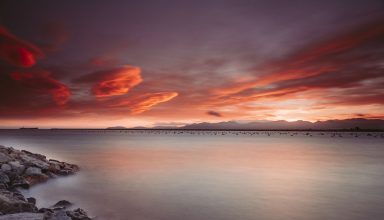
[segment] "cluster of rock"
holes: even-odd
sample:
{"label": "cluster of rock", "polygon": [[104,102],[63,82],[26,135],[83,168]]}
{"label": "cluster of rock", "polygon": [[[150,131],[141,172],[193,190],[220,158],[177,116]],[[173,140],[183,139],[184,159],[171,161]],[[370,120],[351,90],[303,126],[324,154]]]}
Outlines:
{"label": "cluster of rock", "polygon": [[32,153],[24,150],[18,150],[11,148],[0,146],[0,220],[83,220],[87,220],[91,219],[83,209],[68,210],[72,205],[70,202],[63,200],[48,208],[43,208],[37,209],[35,198],[25,198],[18,189],[23,188],[27,189],[31,186],[44,182],[51,178],[73,174],[79,170],[79,166],[55,160],[48,160],[44,155]]}

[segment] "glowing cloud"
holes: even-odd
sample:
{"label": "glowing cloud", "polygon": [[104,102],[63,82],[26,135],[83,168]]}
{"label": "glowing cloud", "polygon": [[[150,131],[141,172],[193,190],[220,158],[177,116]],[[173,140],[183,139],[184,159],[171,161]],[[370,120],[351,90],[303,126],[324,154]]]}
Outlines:
{"label": "glowing cloud", "polygon": [[19,39],[6,30],[4,27],[0,26],[0,59],[1,59],[9,64],[20,67],[27,68],[33,66],[36,62],[37,59],[43,56],[43,54],[41,50],[32,44]]}
{"label": "glowing cloud", "polygon": [[50,95],[56,104],[60,106],[65,105],[68,100],[70,96],[70,92],[67,86],[52,78],[49,72],[44,72],[34,73],[24,72],[22,73],[14,72],[10,74],[11,79],[20,83],[22,86],[40,94],[46,94]]}
{"label": "glowing cloud", "polygon": [[139,114],[143,112],[148,111],[151,107],[160,103],[166,102],[176,97],[179,94],[176,92],[160,92],[156,93],[151,93],[142,95],[137,97],[130,100],[123,100],[117,103],[118,104],[113,104],[112,107],[118,107],[129,108],[131,114]]}
{"label": "glowing cloud", "polygon": [[121,67],[103,71],[94,72],[87,75],[74,81],[76,82],[85,83],[89,83],[93,85],[91,91],[94,96],[98,98],[117,96],[126,94],[129,90],[139,84],[143,81],[140,74],[141,71],[139,67],[127,66],[123,66]]}

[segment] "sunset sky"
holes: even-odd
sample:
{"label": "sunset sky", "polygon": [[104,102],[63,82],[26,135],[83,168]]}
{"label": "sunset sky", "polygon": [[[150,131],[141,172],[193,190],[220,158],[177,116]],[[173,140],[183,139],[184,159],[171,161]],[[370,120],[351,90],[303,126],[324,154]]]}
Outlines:
{"label": "sunset sky", "polygon": [[384,1],[380,0],[280,0],[145,0],[104,1],[92,0],[76,1],[72,0],[60,1],[39,0],[33,1],[5,0],[0,3],[0,127],[36,126],[41,127],[86,127],[180,125],[197,122],[272,120],[305,120],[310,121],[353,118],[384,118]]}

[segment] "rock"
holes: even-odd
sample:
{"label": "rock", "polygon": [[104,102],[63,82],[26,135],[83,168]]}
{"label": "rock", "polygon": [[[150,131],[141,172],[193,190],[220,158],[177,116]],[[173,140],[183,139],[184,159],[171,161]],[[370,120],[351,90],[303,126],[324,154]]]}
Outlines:
{"label": "rock", "polygon": [[24,172],[25,168],[25,166],[19,163],[21,162],[18,161],[12,161],[8,163],[17,174],[20,175]]}
{"label": "rock", "polygon": [[32,197],[28,197],[30,198],[27,198],[27,202],[30,203],[34,204],[35,206],[36,204],[36,199]]}
{"label": "rock", "polygon": [[13,192],[6,190],[0,190],[0,212],[9,214],[23,212],[36,212],[37,210],[36,206],[33,204],[27,202],[21,194],[17,192]]}
{"label": "rock", "polygon": [[12,158],[6,154],[2,152],[0,152],[0,163],[5,163],[9,162]]}
{"label": "rock", "polygon": [[46,161],[42,160],[36,158],[25,154],[21,154],[20,157],[24,162],[27,165],[31,166],[35,166],[42,169],[47,169],[49,168],[49,164]]}
{"label": "rock", "polygon": [[71,217],[68,216],[66,212],[67,211],[61,210],[59,211],[57,211],[53,213],[45,214],[45,218],[48,220],[71,220]]}
{"label": "rock", "polygon": [[12,167],[8,164],[2,164],[1,166],[1,170],[5,172],[8,172],[12,170]]}
{"label": "rock", "polygon": [[61,169],[63,170],[59,170],[57,174],[63,176],[70,175],[74,174],[74,171],[73,170],[65,169]]}
{"label": "rock", "polygon": [[40,168],[34,167],[28,167],[25,172],[24,177],[27,183],[29,183],[29,185],[34,185],[38,183],[46,182],[49,178],[48,176],[42,173]]}
{"label": "rock", "polygon": [[47,208],[41,208],[37,211],[40,213],[46,213],[51,212],[51,213],[55,212],[51,209]]}
{"label": "rock", "polygon": [[29,188],[29,186],[46,181],[50,178],[54,178],[58,175],[69,175],[78,171],[79,167],[75,165],[54,160],[47,161],[46,156],[39,154],[35,154],[28,151],[19,151],[12,148],[7,148],[0,145],[0,220],[86,220],[91,219],[83,209],[78,209],[71,211],[66,210],[73,204],[65,200],[60,201],[50,208],[42,208],[38,210],[36,206],[36,199],[31,197],[26,199],[17,189],[17,187]]}
{"label": "rock", "polygon": [[68,208],[66,207],[72,206],[72,203],[66,200],[62,200],[53,205],[53,207],[63,207]]}
{"label": "rock", "polygon": [[43,174],[34,174],[30,175],[27,175],[24,177],[26,181],[30,186],[40,183],[46,182],[49,178],[47,175]]}
{"label": "rock", "polygon": [[42,174],[41,169],[36,167],[28,167],[25,172],[26,175],[38,175]]}
{"label": "rock", "polygon": [[53,173],[58,173],[58,172],[61,168],[59,164],[54,163],[50,163],[48,168],[48,172],[49,171]]}
{"label": "rock", "polygon": [[27,189],[31,186],[30,185],[24,178],[20,176],[16,176],[12,181],[11,186],[13,188],[21,187],[22,188]]}
{"label": "rock", "polygon": [[6,184],[2,183],[0,183],[0,190],[7,189],[8,188]]}
{"label": "rock", "polygon": [[67,211],[67,215],[71,217],[72,220],[91,220],[90,216],[89,218],[87,214],[87,213],[83,210],[79,208],[80,209],[78,209],[71,211]]}
{"label": "rock", "polygon": [[9,177],[8,176],[8,175],[1,171],[0,172],[0,183],[8,184],[10,181]]}
{"label": "rock", "polygon": [[38,213],[18,213],[16,214],[9,214],[0,216],[0,220],[44,220],[44,214]]}
{"label": "rock", "polygon": [[45,161],[46,160],[46,156],[45,156],[41,154],[34,153],[24,150],[22,150],[20,151],[26,154],[31,157],[36,158],[36,159]]}

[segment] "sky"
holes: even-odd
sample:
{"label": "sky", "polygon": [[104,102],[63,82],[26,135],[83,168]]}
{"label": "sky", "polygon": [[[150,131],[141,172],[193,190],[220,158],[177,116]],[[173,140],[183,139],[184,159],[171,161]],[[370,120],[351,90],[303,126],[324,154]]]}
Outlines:
{"label": "sky", "polygon": [[175,126],[198,122],[274,120],[302,120],[311,121],[353,118],[373,118],[384,119],[384,1],[380,0],[204,0],[113,0],[54,1],[44,0],[1,0],[0,5],[0,127],[81,127],[99,128],[113,126]]}

